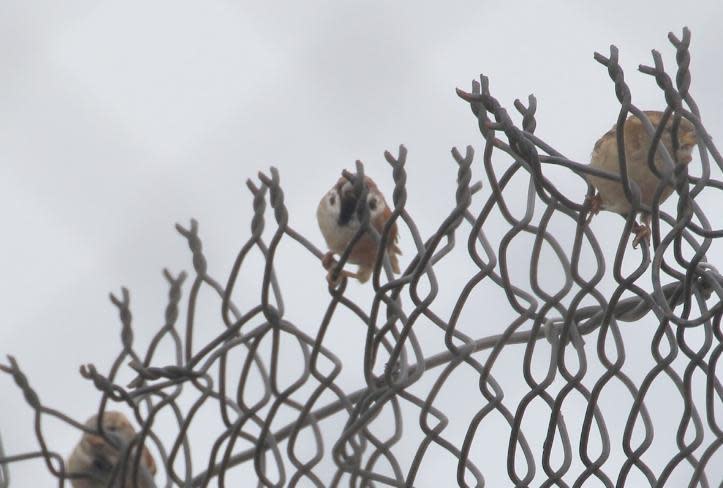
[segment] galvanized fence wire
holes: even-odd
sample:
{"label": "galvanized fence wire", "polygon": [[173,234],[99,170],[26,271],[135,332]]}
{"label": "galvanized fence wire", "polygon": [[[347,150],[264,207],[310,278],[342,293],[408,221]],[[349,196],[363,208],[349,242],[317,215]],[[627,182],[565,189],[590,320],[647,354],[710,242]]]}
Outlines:
{"label": "galvanized fence wire", "polygon": [[[331,274],[338,276],[355,241],[368,231],[385,247],[393,221],[405,228],[415,246],[408,264],[399,276],[393,276],[387,259],[379,253],[371,282],[374,292],[371,304],[355,304],[346,294],[347,280],[329,287],[325,314],[313,337],[285,318],[285,308],[274,265],[281,240],[295,241],[319,261],[325,253],[291,227],[279,173],[275,168],[246,183],[254,199],[250,235],[239,251],[225,284],[209,276],[197,222],[175,226],[192,251],[193,274],[164,272],[169,288],[164,323],[143,354],[135,346],[129,291],[110,296],[121,321],[121,350],[106,374],[87,364],[79,372],[100,391],[99,413],[118,402],[131,409],[140,428],[131,445],[149,444],[161,462],[157,483],[167,486],[225,486],[227,475],[240,465],[253,462],[258,486],[428,486],[418,477],[433,444],[458,460],[448,485],[484,487],[485,479],[474,444],[481,424],[504,421],[509,425],[509,438],[486,440],[491,448],[506,448],[509,485],[584,486],[589,482],[608,487],[625,485],[634,470],[652,486],[665,486],[675,469],[685,464],[691,472],[689,486],[719,486],[711,460],[723,442],[723,388],[715,374],[723,348],[723,279],[706,255],[723,231],[714,227],[696,200],[703,190],[723,190],[723,182],[711,175],[723,170],[723,159],[702,124],[698,108],[690,93],[690,32],[685,28],[681,38],[668,34],[678,62],[674,82],[664,68],[660,54],[653,50],[653,66],[640,66],[640,72],[653,76],[667,101],[666,116],[678,114],[695,125],[699,138],[700,177],[688,174],[688,167],[668,160],[660,179],[676,186],[677,212],[674,216],[659,209],[659,196],[649,209],[640,203],[634,182],[571,160],[535,135],[537,99],[513,104],[523,119],[519,127],[492,94],[485,76],[468,92],[457,90],[476,118],[485,144],[481,162],[491,194],[474,213],[471,205],[483,184],[472,184],[473,149],[451,151],[457,166],[456,206],[425,240],[407,209],[406,149],[401,145],[396,155],[385,152],[394,183],[392,217],[380,234],[370,225],[366,205],[356,209],[363,225]],[[628,238],[635,219],[629,215],[611,267],[616,286],[608,295],[598,289],[606,273],[606,254],[586,221],[590,203],[570,200],[545,173],[549,165],[562,166],[579,175],[590,173],[621,181],[634,208],[652,213],[652,243],[631,251]],[[43,417],[52,416],[84,432],[94,431],[43,402],[12,356],[0,369],[12,377],[34,412],[38,451],[16,454],[0,453],[0,486],[8,486],[8,465],[40,457],[61,487],[72,477],[42,428]],[[346,392],[337,382],[344,363],[325,337],[339,310],[344,308],[367,325],[363,361],[364,388]],[[667,461],[660,470],[645,461],[653,440],[654,405],[645,402],[652,385],[661,377],[673,384],[684,405]],[[479,408],[469,421],[463,440],[444,436],[450,418],[435,403],[451,375],[462,366],[476,371]],[[461,330],[460,317],[477,285],[492,283],[506,294],[511,322],[491,335],[475,337]],[[441,286],[434,268],[464,244],[475,267],[447,318],[434,309]],[[650,350],[656,364],[638,383],[623,371],[627,354],[622,329],[652,315],[657,323]],[[200,407],[215,404],[226,430],[214,440],[205,465],[193,467],[189,430]],[[224,331],[205,344],[195,344],[195,312],[200,291],[205,288],[219,296]],[[246,310],[236,305],[232,299],[240,272],[252,252],[264,256],[260,303]],[[491,373],[501,353],[516,345],[527,389],[517,405],[504,398],[505,384]],[[612,383],[626,390],[631,401],[621,445],[613,444],[608,430],[611,419],[598,403],[601,395]],[[620,104],[620,123],[631,113],[645,118],[633,102],[613,45],[608,56],[595,53],[595,59],[607,69]],[[509,273],[511,241],[522,234],[534,238],[529,275],[531,290],[515,285]],[[548,405],[547,432],[540,451],[521,426],[534,400]],[[542,288],[540,255],[544,245],[553,251],[565,281],[556,290]],[[572,443],[568,423],[561,413],[572,395],[587,402],[577,449]],[[281,377],[281,340],[295,340],[303,361],[293,382]],[[414,406],[421,438],[409,463],[401,463],[397,450],[415,421],[401,412]],[[140,470],[140,450],[125,448],[112,482],[134,479]],[[514,177],[527,179],[526,210],[520,218],[510,211],[508,185]],[[425,351],[414,328],[424,320],[439,328],[445,340],[436,351]],[[567,218],[576,224],[571,252],[548,229],[552,218]],[[549,368],[543,379],[533,373],[532,356],[540,340],[550,342]],[[158,414],[172,415],[178,427],[172,442],[166,444],[153,426]],[[509,226],[496,246],[489,232],[492,211],[499,212]],[[160,341],[170,340],[176,353],[171,364],[154,362]],[[355,173],[344,173],[361,196],[365,193],[364,166],[358,161]],[[441,368],[426,396],[415,393],[413,386],[436,368]],[[344,419],[340,436],[329,440],[322,421],[332,417]],[[115,382],[124,365],[136,371],[137,378],[126,387]],[[374,428],[383,410],[395,427],[383,437]],[[595,272],[587,280],[581,271],[583,252],[592,253]],[[295,420],[280,428],[275,420],[280,409],[296,411]],[[262,392],[245,389],[250,374],[261,377]],[[694,377],[705,377],[705,397],[694,394]],[[239,378],[228,378],[229,364],[243,364]],[[196,395],[189,408],[183,408],[180,396],[192,392]],[[335,472],[321,472],[320,464],[331,456]],[[605,371],[594,379],[587,372],[594,363]],[[623,464],[610,464],[611,455],[623,451]],[[263,237],[267,224],[276,225],[268,243]],[[180,306],[186,307],[186,324],[178,324]],[[702,333],[704,340],[689,341],[690,332]],[[182,288],[191,284],[184,306]],[[541,218],[534,220],[535,209],[542,207]],[[593,354],[583,343],[597,344]],[[490,333],[491,325],[474,329]],[[260,352],[270,342],[270,355]],[[330,393],[336,400],[321,403]],[[583,468],[572,470],[573,460]]]}

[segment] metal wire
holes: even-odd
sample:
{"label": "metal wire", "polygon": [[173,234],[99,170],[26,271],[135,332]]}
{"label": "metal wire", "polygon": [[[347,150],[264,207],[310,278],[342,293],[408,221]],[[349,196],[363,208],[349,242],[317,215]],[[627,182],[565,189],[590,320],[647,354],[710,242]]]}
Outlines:
{"label": "metal wire", "polygon": [[[346,295],[346,278],[327,290],[326,311],[313,337],[288,319],[274,267],[281,240],[295,241],[319,261],[325,253],[291,227],[279,175],[275,167],[247,184],[254,201],[249,240],[241,247],[224,285],[209,275],[196,220],[176,227],[190,247],[194,271],[186,303],[186,324],[177,324],[186,274],[163,273],[170,288],[164,323],[143,355],[135,348],[129,291],[109,296],[120,314],[122,348],[106,375],[89,364],[80,371],[100,391],[99,412],[116,401],[131,409],[140,428],[134,443],[150,445],[159,455],[164,486],[225,486],[227,475],[243,464],[252,463],[258,486],[428,486],[418,477],[433,448],[456,458],[457,470],[449,473],[449,485],[484,487],[483,454],[473,447],[484,425],[506,423],[510,436],[493,444],[507,447],[507,475],[512,486],[585,486],[593,480],[605,487],[624,486],[634,475],[654,486],[666,486],[678,466],[689,466],[689,486],[716,486],[720,472],[710,461],[723,445],[723,427],[715,413],[723,408],[723,388],[715,373],[723,350],[723,278],[706,256],[723,229],[714,229],[696,199],[704,189],[722,190],[723,182],[711,176],[723,168],[723,160],[702,123],[697,105],[690,94],[690,32],[685,28],[681,39],[669,34],[678,61],[674,82],[665,71],[660,54],[653,50],[653,66],[640,66],[640,72],[653,76],[667,102],[666,118],[675,112],[695,125],[699,137],[701,176],[697,178],[669,158],[659,174],[664,183],[674,184],[679,196],[676,216],[659,209],[660,188],[652,208],[643,207],[634,181],[574,162],[535,135],[537,101],[531,94],[527,105],[514,101],[523,121],[519,128],[490,91],[486,76],[458,95],[470,105],[484,139],[482,164],[491,194],[476,212],[471,206],[482,185],[472,183],[473,148],[451,151],[457,166],[456,207],[425,240],[407,209],[406,148],[400,145],[397,155],[385,152],[394,182],[392,218],[380,234],[372,228],[364,204],[357,209],[362,226],[354,241],[367,231],[385,248],[393,222],[405,227],[415,246],[408,265],[397,278],[380,252],[372,277],[372,303],[356,304]],[[628,239],[635,215],[629,216],[612,262],[613,290],[603,292],[607,256],[586,220],[589,204],[570,200],[548,175],[550,164],[621,181],[633,207],[652,213],[652,244],[631,252]],[[62,456],[51,448],[40,424],[43,416],[55,417],[82,431],[91,432],[84,424],[44,405],[12,356],[0,369],[12,376],[34,413],[38,451],[6,456],[0,443],[0,487],[8,486],[8,465],[40,457],[61,486],[69,479]],[[367,324],[363,360],[364,388],[347,392],[337,383],[344,363],[325,336],[342,308]],[[471,335],[460,319],[476,287],[492,283],[505,293],[511,322],[491,335]],[[452,419],[439,405],[439,395],[454,373],[463,369],[475,372],[478,395],[469,395],[477,407],[460,439],[445,432]],[[624,369],[627,357],[623,322],[634,324],[647,317],[658,323],[649,343],[654,366],[637,382]],[[459,246],[457,240],[466,243],[472,277],[457,285],[461,291],[447,319],[436,304],[441,284],[436,271]],[[225,429],[214,440],[205,465],[193,468],[189,430],[202,406],[215,404]],[[673,384],[684,406],[680,419],[665,432],[653,432],[654,419],[661,406],[649,402],[651,388],[661,379]],[[253,251],[264,257],[260,302],[246,310],[232,301],[239,274]],[[196,304],[204,287],[219,296],[224,331],[202,345],[196,343]],[[620,104],[619,124],[631,113],[647,121],[633,102],[613,45],[608,57],[595,53],[595,59],[607,68]],[[505,397],[505,386],[492,372],[504,351],[514,351],[527,386],[517,403]],[[516,283],[510,271],[512,241],[525,234],[533,239],[528,288]],[[622,426],[600,404],[602,394],[622,387],[632,405]],[[295,340],[301,359],[296,378],[283,377],[281,341]],[[548,427],[542,445],[526,432],[535,400],[547,406],[548,417],[531,419]],[[542,247],[552,250],[563,285],[546,290],[540,276],[551,271],[542,262]],[[122,482],[138,471],[140,450],[127,450],[114,476]],[[648,452],[656,438],[674,438],[662,468],[649,461]],[[173,415],[178,429],[170,443],[156,432],[155,419],[161,413]],[[444,338],[433,352],[417,336],[425,321],[440,329]],[[533,356],[542,339],[550,343],[546,375],[534,374]],[[509,183],[527,179],[526,209],[519,218],[508,204],[521,196]],[[569,236],[552,235],[552,219],[567,219],[576,226],[571,248]],[[366,192],[363,165],[358,161],[355,173],[344,173],[360,195]],[[399,453],[409,431],[422,435],[407,463]],[[580,398],[585,402],[583,420],[564,418],[562,412]],[[166,339],[174,345],[175,359],[156,359],[159,344]],[[126,388],[115,381],[125,364],[138,374]],[[336,417],[343,425],[340,435],[330,438],[323,422]],[[501,215],[509,227],[497,242],[493,213]],[[276,229],[268,242],[263,239],[270,204]],[[294,420],[279,427],[280,411],[294,411]],[[243,364],[239,378],[228,378],[228,366]],[[579,423],[579,448],[573,448],[570,430]],[[261,379],[260,391],[246,388],[252,374]],[[332,272],[336,277],[349,256],[350,245]],[[623,431],[621,444],[613,444],[610,428]],[[393,430],[379,435],[382,415]],[[592,277],[583,277],[584,263],[594,265]],[[418,430],[407,413],[411,408],[417,412]],[[658,141],[661,134],[648,123],[647,129]],[[181,394],[195,399],[184,409]],[[335,467],[331,474],[322,462],[331,459]],[[705,380],[704,394],[693,384]]]}

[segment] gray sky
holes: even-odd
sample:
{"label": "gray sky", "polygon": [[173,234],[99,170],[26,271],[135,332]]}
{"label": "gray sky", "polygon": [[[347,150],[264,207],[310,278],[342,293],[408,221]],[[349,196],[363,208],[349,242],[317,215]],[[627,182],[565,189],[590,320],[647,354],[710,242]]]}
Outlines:
{"label": "gray sky", "polygon": [[[453,207],[456,167],[448,151],[471,144],[481,155],[481,138],[467,104],[456,97],[454,87],[466,89],[481,72],[489,76],[493,93],[505,106],[534,92],[538,99],[538,134],[572,159],[585,163],[595,139],[613,124],[619,108],[606,70],[592,59],[594,50],[607,54],[609,43],[618,45],[635,103],[644,108],[659,108],[664,101],[652,78],[636,72],[638,63],[650,64],[650,48],[660,49],[669,67],[674,57],[665,35],[686,25],[692,30],[692,90],[710,134],[722,133],[723,110],[720,18],[723,10],[720,0],[697,1],[694,8],[671,1],[546,2],[452,1],[430,5],[417,2],[341,1],[259,2],[166,0],[113,2],[5,0],[0,7],[0,218],[4,226],[0,255],[3,325],[0,329],[0,352],[14,354],[46,404],[84,420],[94,408],[96,391],[76,373],[80,363],[95,363],[103,372],[118,349],[118,319],[106,293],[130,287],[137,342],[144,344],[161,323],[167,293],[160,269],[191,270],[189,252],[172,225],[198,218],[212,275],[223,281],[240,244],[248,237],[251,198],[243,182],[273,164],[279,169],[293,226],[321,247],[323,243],[313,215],[320,197],[357,158],[389,195],[393,182],[382,152],[404,143],[409,150],[409,209],[426,237]],[[314,332],[320,312],[310,304],[325,304],[325,283],[318,263],[295,261],[300,251],[290,248],[279,262],[291,319]],[[10,453],[36,449],[31,414],[11,379],[0,375],[0,432]],[[40,462],[13,465],[14,486],[52,486]],[[56,450],[68,453],[79,435],[51,422],[48,427]],[[600,215],[593,225],[596,230],[615,228],[607,242],[616,242],[624,221],[613,215]],[[561,174],[559,185],[581,201],[586,188],[578,177]],[[448,307],[460,288],[450,286],[439,307]],[[201,312],[216,321],[217,304],[210,299]],[[345,380],[351,389],[361,381],[351,365]],[[349,292],[358,299],[369,295],[369,290],[354,284]],[[499,325],[487,324],[493,334],[506,326],[504,311],[499,311]],[[346,336],[339,331],[330,341],[344,351]],[[289,285],[295,275],[310,280],[306,288]],[[401,246],[411,254],[411,238],[403,232]],[[429,341],[429,353],[440,351],[444,343]],[[240,286],[256,287],[252,272]],[[506,449],[506,428],[500,429],[500,445]],[[480,163],[474,166],[476,180],[484,177]],[[495,487],[494,469],[487,482]]]}

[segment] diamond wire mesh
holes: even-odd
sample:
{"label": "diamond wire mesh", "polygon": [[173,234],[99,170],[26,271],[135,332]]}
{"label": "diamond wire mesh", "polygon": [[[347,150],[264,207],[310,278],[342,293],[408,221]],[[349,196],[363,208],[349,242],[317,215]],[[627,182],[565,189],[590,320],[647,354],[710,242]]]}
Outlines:
{"label": "diamond wire mesh", "polygon": [[[115,401],[130,408],[141,427],[133,444],[147,443],[159,455],[164,486],[224,486],[229,472],[252,463],[258,486],[428,486],[420,473],[438,451],[453,457],[456,468],[446,474],[449,485],[485,486],[480,434],[490,423],[502,422],[508,434],[485,446],[505,448],[507,481],[514,486],[624,486],[633,478],[651,486],[669,485],[673,472],[685,465],[688,486],[717,486],[723,472],[712,460],[723,442],[723,429],[717,416],[723,404],[723,389],[715,372],[723,349],[721,325],[723,278],[706,258],[723,229],[714,229],[696,199],[704,189],[723,190],[723,181],[710,176],[723,168],[723,160],[701,122],[698,109],[689,92],[690,32],[684,28],[682,38],[668,36],[676,51],[675,83],[665,71],[659,54],[653,50],[653,67],[641,66],[640,71],[654,77],[669,107],[695,124],[699,137],[701,176],[690,175],[685,165],[669,169],[662,178],[675,182],[679,202],[674,216],[652,206],[652,247],[644,245],[632,257],[627,240],[635,218],[629,215],[612,264],[615,285],[610,292],[602,291],[607,255],[586,221],[590,204],[571,201],[545,173],[553,165],[582,173],[604,174],[569,159],[535,135],[536,99],[530,95],[528,105],[514,101],[523,121],[519,128],[490,92],[487,77],[457,94],[470,105],[484,139],[482,162],[491,194],[478,213],[470,207],[482,184],[471,184],[474,150],[451,151],[458,168],[455,208],[425,241],[407,210],[406,149],[401,145],[396,156],[385,152],[394,182],[392,218],[412,235],[415,251],[401,275],[392,278],[387,260],[379,255],[372,279],[374,296],[370,304],[354,303],[346,294],[347,280],[330,289],[324,317],[312,337],[287,318],[274,263],[282,240],[296,241],[317,260],[325,254],[291,227],[278,171],[259,173],[259,184],[248,181],[254,209],[249,240],[241,247],[225,284],[209,276],[196,221],[176,227],[191,249],[194,272],[186,301],[187,323],[177,324],[187,275],[163,272],[170,288],[164,323],[143,354],[136,348],[128,290],[110,298],[120,314],[122,348],[106,375],[87,364],[80,371],[101,393],[99,413]],[[55,452],[45,436],[40,419],[48,415],[86,432],[83,424],[44,404],[12,356],[0,368],[14,379],[35,414],[35,434],[40,448],[33,452],[6,455],[0,443],[0,487],[9,486],[8,465],[40,457],[61,487],[69,479],[61,453]],[[348,392],[337,383],[344,363],[325,336],[341,309],[367,324],[362,357],[343,359],[363,362],[364,387]],[[480,283],[492,283],[504,293],[510,324],[498,333],[463,326],[461,319]],[[436,273],[450,253],[465,245],[473,267],[447,320],[434,307],[441,285]],[[680,417],[656,436],[671,440],[663,463],[652,463],[647,454],[656,438],[655,417],[662,405],[650,403],[651,391],[658,378],[668,378],[684,405]],[[473,415],[464,418],[461,437],[448,436],[445,430],[460,415],[444,413],[442,398],[453,374],[465,368],[474,371]],[[200,469],[192,470],[190,430],[199,409],[210,403],[217,409],[224,427]],[[647,317],[656,321],[649,347],[654,365],[643,374],[626,372],[625,329]],[[220,299],[223,331],[207,343],[195,344],[195,310],[200,291],[211,289]],[[245,310],[233,302],[234,287],[251,251],[264,256],[260,303]],[[614,45],[608,57],[595,53],[595,59],[607,68],[620,104],[621,119],[641,111],[632,103]],[[517,402],[492,372],[502,355],[511,352],[526,382]],[[516,257],[511,250],[516,237],[530,237],[529,289],[514,283],[510,268]],[[281,344],[292,339],[302,359],[295,378],[287,379]],[[130,479],[138,469],[141,450],[125,449],[115,480]],[[444,338],[430,355],[417,335],[424,320],[438,328]],[[153,427],[160,413],[176,418],[176,435],[166,443]],[[553,219],[566,219],[576,228],[571,246],[551,231]],[[158,367],[154,362],[161,340],[170,340],[176,353],[173,363]],[[600,401],[615,384],[631,408],[613,413],[614,406]],[[554,256],[563,284],[556,289],[545,289],[548,256]],[[524,212],[520,219],[508,207],[521,196],[510,181],[524,178]],[[378,235],[361,206],[361,231],[373,233],[383,249],[391,224]],[[494,247],[492,211],[499,212],[508,227]],[[136,379],[125,387],[115,382],[125,364],[137,373]],[[364,168],[358,161],[355,174],[344,173],[363,194]],[[548,345],[544,378],[533,372],[543,344]],[[276,227],[269,242],[263,240],[269,204]],[[573,402],[581,402],[582,419],[565,417],[562,412]],[[331,439],[322,422],[336,418],[341,431]],[[589,279],[583,278],[584,254],[595,271]],[[531,421],[544,428],[541,437],[527,434]],[[238,378],[227,378],[231,364],[243,364]],[[293,420],[279,427],[280,411],[293,412]],[[190,393],[194,399],[184,412],[179,398]],[[537,401],[546,406],[544,419],[530,405]],[[247,392],[253,374],[260,378],[259,387]],[[348,257],[350,245],[333,272],[338,273]],[[381,418],[392,431],[379,435]],[[614,442],[610,430],[622,431],[620,442]],[[418,427],[418,441],[404,438]],[[541,217],[534,219],[536,206],[543,208]],[[513,161],[504,167],[499,156]]]}

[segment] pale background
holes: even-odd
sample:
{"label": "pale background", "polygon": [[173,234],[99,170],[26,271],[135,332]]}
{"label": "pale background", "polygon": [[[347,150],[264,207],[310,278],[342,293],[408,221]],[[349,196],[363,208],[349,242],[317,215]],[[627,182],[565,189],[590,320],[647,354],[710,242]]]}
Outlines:
{"label": "pale background", "polygon": [[[481,138],[467,104],[456,97],[454,87],[468,88],[481,71],[490,76],[494,96],[511,109],[514,98],[539,97],[538,134],[574,160],[585,162],[596,138],[613,124],[618,108],[606,70],[592,59],[594,50],[607,54],[609,43],[618,44],[635,103],[644,108],[659,108],[664,102],[652,79],[636,72],[638,63],[650,63],[649,49],[658,47],[670,67],[673,59],[666,35],[687,25],[693,32],[692,90],[711,135],[723,134],[722,2],[711,0],[686,4],[671,1],[545,2],[469,1],[432,2],[328,1],[287,2],[187,1],[43,1],[5,0],[0,6],[0,217],[3,227],[0,254],[2,313],[0,352],[15,355],[45,404],[84,420],[95,406],[96,391],[76,373],[79,364],[94,363],[104,372],[119,347],[117,315],[106,296],[124,285],[131,289],[137,342],[144,345],[162,321],[167,291],[159,270],[191,270],[189,252],[172,225],[198,218],[212,275],[224,282],[236,251],[249,234],[250,196],[243,182],[273,164],[280,170],[292,226],[322,247],[314,216],[316,203],[344,167],[351,169],[358,158],[389,195],[392,187],[391,173],[381,154],[404,143],[409,150],[409,208],[426,237],[453,206],[456,169],[448,150],[471,144],[481,153]],[[281,260],[290,319],[313,335],[326,299],[322,269],[307,259],[296,270],[293,245]],[[9,454],[36,449],[31,412],[9,377],[0,376],[0,432]],[[499,428],[500,436],[481,439],[475,459],[495,454],[495,463],[479,462],[490,486],[507,486],[503,463],[508,429]],[[13,487],[54,486],[41,461],[12,465]],[[68,453],[79,434],[50,422],[51,447]],[[614,243],[624,222],[614,215],[601,215],[592,227],[608,230]],[[427,469],[417,486],[445,486],[451,471]],[[558,181],[581,201],[585,188],[580,179],[567,173]],[[635,356],[627,360],[638,380],[650,367],[649,351],[637,369]],[[453,399],[477,387],[473,375],[451,390]],[[507,323],[503,309],[486,325],[492,334],[500,332]],[[347,335],[338,332],[326,344],[342,352],[349,348]],[[352,390],[362,384],[351,365],[345,380]],[[354,284],[349,291],[355,298],[368,296],[369,290]],[[208,320],[217,318],[217,304],[209,299]],[[447,310],[460,283],[441,300]],[[238,286],[256,290],[252,273]],[[411,255],[411,238],[402,232],[402,247]],[[443,343],[427,343],[429,353],[443,350]],[[252,471],[241,471],[237,480],[253,480]],[[474,168],[476,180],[484,175],[479,162]],[[641,350],[650,351],[648,329]],[[343,358],[358,367],[359,356]],[[448,455],[427,458],[443,464]]]}

